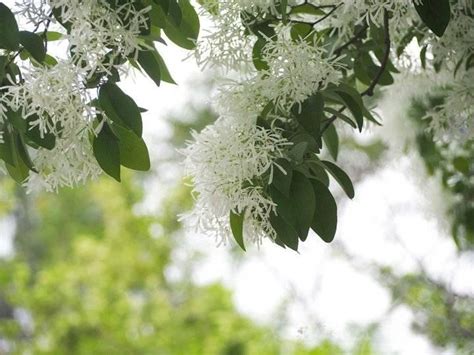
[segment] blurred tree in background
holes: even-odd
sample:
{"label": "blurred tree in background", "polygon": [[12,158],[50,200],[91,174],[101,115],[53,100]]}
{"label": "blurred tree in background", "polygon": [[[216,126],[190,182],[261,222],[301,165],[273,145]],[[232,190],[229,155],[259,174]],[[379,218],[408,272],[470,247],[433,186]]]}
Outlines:
{"label": "blurred tree in background", "polygon": [[[65,191],[59,195],[41,195],[36,198],[22,196],[15,199],[16,204],[28,205],[29,216],[19,215],[15,258],[1,262],[1,296],[4,302],[0,327],[3,339],[13,352],[25,353],[79,354],[277,354],[290,345],[297,350],[297,344],[287,344],[269,329],[257,325],[237,313],[233,305],[230,293],[220,285],[196,286],[188,277],[176,282],[168,281],[166,272],[173,246],[173,235],[180,231],[172,212],[157,218],[136,215],[128,208],[140,202],[141,190],[128,179],[120,185],[104,179],[85,188]],[[187,189],[180,187],[171,193],[163,210],[170,212],[183,205],[191,205]],[[321,349],[339,349],[326,342]],[[184,270],[195,262],[189,258],[190,265],[180,265]],[[302,347],[298,353],[309,353]]]}

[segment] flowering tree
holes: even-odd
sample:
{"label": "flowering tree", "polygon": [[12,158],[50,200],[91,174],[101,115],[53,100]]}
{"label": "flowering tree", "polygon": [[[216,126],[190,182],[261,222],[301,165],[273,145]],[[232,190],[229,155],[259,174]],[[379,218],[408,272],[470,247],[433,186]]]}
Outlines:
{"label": "flowering tree", "polygon": [[[63,185],[72,186],[104,172],[120,181],[120,165],[141,171],[149,168],[148,152],[142,139],[141,110],[116,84],[129,66],[143,69],[155,82],[174,82],[152,42],[163,42],[162,31],[170,41],[193,51],[200,66],[219,66],[227,77],[212,101],[219,119],[195,136],[184,150],[186,168],[194,183],[196,206],[190,217],[198,229],[225,242],[230,234],[244,250],[247,242],[261,243],[267,237],[279,245],[296,250],[312,228],[326,243],[333,240],[337,224],[337,206],[329,187],[330,177],[339,183],[350,199],[355,196],[351,179],[336,163],[339,147],[338,131],[345,126],[361,131],[365,126],[380,124],[373,110],[378,87],[394,83],[394,74],[401,72],[434,73],[432,83],[441,92],[441,101],[425,115],[436,140],[467,141],[473,134],[474,10],[472,0],[313,0],[202,0],[201,16],[211,19],[212,27],[198,38],[199,20],[189,0],[114,0],[71,2],[47,0],[23,1],[18,7],[17,16],[33,27],[33,31],[19,31],[14,15],[4,4],[0,5],[0,47],[4,52],[0,58],[2,143],[0,154],[10,175],[30,188],[41,187],[54,190]],[[47,54],[48,42],[61,38],[67,42],[66,55],[57,60]],[[321,157],[328,150],[333,162]],[[59,32],[49,31],[50,26],[57,26]]]}

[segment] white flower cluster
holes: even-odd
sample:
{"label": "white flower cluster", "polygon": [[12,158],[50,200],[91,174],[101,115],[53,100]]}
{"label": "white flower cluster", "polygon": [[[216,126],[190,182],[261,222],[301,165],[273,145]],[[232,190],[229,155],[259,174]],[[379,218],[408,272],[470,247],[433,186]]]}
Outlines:
{"label": "white flower cluster", "polygon": [[[372,23],[379,27],[384,27],[383,15],[386,10],[391,14],[390,25],[393,34],[400,32],[399,29],[405,29],[412,24],[412,19],[417,17],[413,4],[413,0],[344,0],[338,3],[339,8],[334,13],[329,20],[332,26],[340,30],[341,41],[353,35],[354,24],[368,23]],[[321,4],[334,4],[334,1],[322,0]],[[420,4],[421,0],[414,0]]]}
{"label": "white flower cluster", "polygon": [[[302,39],[292,40],[289,26],[274,26],[275,36],[268,40],[261,54],[261,59],[267,66],[258,72],[245,67],[239,79],[225,82],[214,101],[214,108],[221,116],[214,124],[204,129],[201,133],[193,135],[193,140],[184,151],[186,172],[193,178],[196,203],[194,211],[188,216],[199,231],[215,236],[218,241],[225,242],[230,234],[229,215],[231,211],[239,214],[244,213],[244,236],[246,240],[258,243],[265,237],[274,239],[276,235],[270,223],[270,215],[274,212],[275,204],[265,193],[265,186],[271,182],[272,170],[280,167],[274,162],[287,154],[289,143],[277,129],[266,129],[256,125],[257,117],[268,103],[273,103],[280,115],[288,114],[292,106],[302,102],[317,91],[339,81],[340,64],[334,59],[330,59],[324,48],[312,45]],[[274,12],[274,1],[261,1],[225,0],[214,6],[214,27],[211,33],[204,36],[198,44],[197,59],[202,66],[217,64],[229,70],[242,68],[242,64],[252,63],[252,48],[256,37],[245,33],[240,17],[243,11],[256,15],[261,12]]]}
{"label": "white flower cluster", "polygon": [[[464,4],[461,3],[452,7],[452,18],[443,36],[439,38],[433,36],[428,39],[428,44],[431,45],[431,50],[434,57],[443,59],[449,62],[450,66],[454,67],[462,56],[468,54],[474,54],[474,17],[466,15],[468,3]],[[474,10],[471,3],[470,8],[470,12]]]}
{"label": "white flower cluster", "polygon": [[39,148],[33,158],[33,162],[39,173],[30,174],[27,184],[29,190],[43,189],[50,190],[56,190],[61,186],[73,186],[99,174],[100,170],[92,154],[89,139],[89,134],[94,133],[93,124],[94,113],[88,104],[91,98],[83,83],[82,79],[72,67],[69,61],[62,61],[50,68],[38,66],[24,69],[23,74],[23,84],[4,87],[5,93],[0,99],[3,105],[21,113],[23,117],[29,121],[29,130],[37,126],[41,135],[52,134],[56,137],[56,146],[51,150]]}
{"label": "white flower cluster", "polygon": [[[117,8],[112,9],[107,1],[87,0],[78,1],[62,0],[49,0],[50,7],[59,11],[61,19],[64,23],[71,23],[71,28],[67,36],[70,51],[75,62],[80,63],[81,67],[90,72],[97,70],[108,72],[119,55],[124,57],[136,53],[138,49],[143,48],[144,43],[139,38],[140,31],[147,27],[146,14],[151,8],[138,9],[133,2],[125,2]],[[107,53],[113,54],[106,57]],[[105,64],[103,58],[107,58]]]}
{"label": "white flower cluster", "polygon": [[137,8],[134,2],[125,2],[117,8],[111,9],[110,1],[83,0],[79,1],[61,0],[24,0],[16,4],[17,15],[23,16],[20,20],[38,27],[44,21],[56,22],[55,18],[50,16],[53,10],[60,14],[61,22],[68,25],[69,31],[62,37],[67,40],[68,45],[62,59],[54,66],[41,66],[21,64],[22,80],[20,84],[13,83],[5,87],[0,102],[0,122],[7,108],[21,112],[23,117],[29,121],[29,129],[37,127],[42,135],[53,133],[57,141],[54,149],[39,148],[31,154],[33,163],[38,173],[31,173],[26,183],[28,190],[44,189],[54,191],[63,186],[75,186],[99,175],[101,171],[92,153],[90,136],[97,133],[98,126],[94,126],[95,111],[90,104],[95,94],[85,87],[85,83],[94,73],[99,72],[110,74],[112,69],[123,71],[123,66],[117,61],[119,56],[125,57],[135,53],[143,44],[138,34],[147,26],[145,14],[150,8]]}
{"label": "white flower cluster", "polygon": [[247,239],[259,243],[263,237],[272,237],[274,233],[269,221],[270,213],[274,210],[275,204],[262,193],[265,182],[261,181],[264,174],[269,174],[268,179],[271,178],[274,160],[282,156],[288,142],[276,132],[257,127],[255,123],[239,121],[237,117],[221,117],[214,124],[207,127],[201,132],[193,134],[194,141],[182,152],[186,155],[185,164],[187,172],[192,176],[197,199],[196,206],[191,217],[198,230],[216,237],[220,242],[225,242],[230,233],[229,218],[230,211],[240,214],[244,213]]}
{"label": "white flower cluster", "polygon": [[199,39],[197,49],[195,53],[196,60],[201,67],[210,66],[218,66],[229,70],[241,68],[251,62],[250,54],[254,39],[245,35],[245,29],[241,22],[241,12],[247,10],[251,11],[254,6],[251,1],[227,0],[220,1],[214,0],[206,0],[203,5],[203,9],[200,13],[201,18],[209,18],[212,27]]}
{"label": "white flower cluster", "polygon": [[474,138],[474,68],[463,74],[463,77],[451,83],[447,86],[447,93],[443,104],[434,108],[434,109],[426,115],[431,118],[430,125],[430,129],[434,134],[436,139],[446,142],[450,142],[455,141],[461,144],[469,140]]}

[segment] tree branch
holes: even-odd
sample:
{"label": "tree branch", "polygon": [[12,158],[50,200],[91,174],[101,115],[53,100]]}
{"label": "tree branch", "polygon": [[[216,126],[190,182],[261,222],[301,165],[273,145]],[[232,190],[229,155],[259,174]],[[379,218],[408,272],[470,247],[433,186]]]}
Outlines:
{"label": "tree branch", "polygon": [[[388,63],[390,54],[391,46],[390,32],[389,25],[389,15],[387,10],[384,10],[384,44],[385,48],[383,56],[379,70],[371,83],[367,89],[360,93],[361,96],[373,96],[374,90],[376,86],[380,80],[385,70]],[[368,26],[366,26],[363,30],[359,31],[351,40],[336,50],[339,52],[354,42],[362,32],[366,30]],[[321,130],[321,137],[329,127],[337,119],[337,115],[333,115],[326,123]],[[347,108],[344,104],[338,111],[341,113]]]}
{"label": "tree branch", "polygon": [[361,93],[362,96],[366,95],[369,96],[373,96],[374,90],[376,86],[380,80],[385,70],[388,63],[390,54],[391,46],[388,11],[385,8],[384,13],[384,42],[385,48],[383,56],[379,70],[370,85],[366,90]]}

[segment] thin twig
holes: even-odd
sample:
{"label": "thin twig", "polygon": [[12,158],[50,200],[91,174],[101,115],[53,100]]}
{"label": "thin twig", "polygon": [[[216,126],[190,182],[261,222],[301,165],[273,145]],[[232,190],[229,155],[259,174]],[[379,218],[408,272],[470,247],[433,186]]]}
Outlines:
{"label": "thin twig", "polygon": [[[389,18],[388,11],[384,9],[384,19],[383,17],[384,25],[384,44],[385,48],[383,56],[379,70],[371,83],[367,89],[360,93],[361,96],[373,96],[375,87],[379,82],[382,76],[386,69],[389,59],[391,47],[390,33],[389,24]],[[326,123],[321,130],[321,137],[329,127],[337,119],[337,115],[333,115]],[[348,107],[343,106],[339,109],[339,113],[341,113]],[[356,37],[353,37],[353,41],[351,40],[345,44],[350,45],[354,41]],[[348,47],[344,45],[339,48],[339,50],[343,47]]]}
{"label": "thin twig", "polygon": [[375,77],[368,88],[363,92],[361,94],[362,96],[366,95],[373,96],[374,90],[381,78],[386,69],[389,59],[391,47],[390,33],[389,24],[389,17],[388,12],[385,8],[384,13],[384,42],[385,48],[383,56],[380,67]]}

